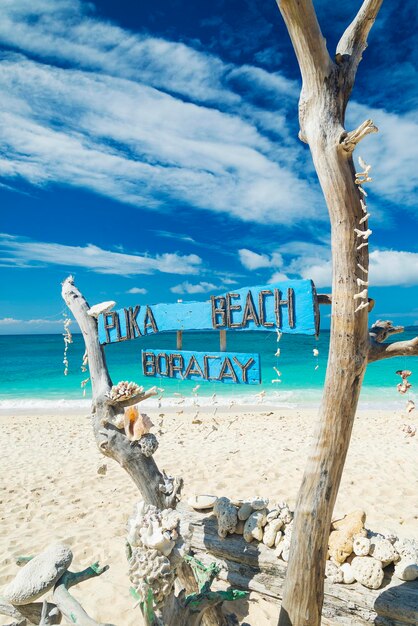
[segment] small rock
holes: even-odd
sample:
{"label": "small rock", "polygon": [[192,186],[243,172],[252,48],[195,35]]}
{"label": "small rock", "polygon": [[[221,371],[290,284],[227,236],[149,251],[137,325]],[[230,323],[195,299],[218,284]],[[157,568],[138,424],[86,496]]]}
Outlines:
{"label": "small rock", "polygon": [[343,583],[346,584],[351,584],[355,582],[355,579],[351,565],[347,562],[346,562],[341,565],[341,570],[343,574]]}
{"label": "small rock", "polygon": [[250,503],[254,511],[266,509],[268,505],[270,499],[257,497],[251,500]]}
{"label": "small rock", "polygon": [[288,507],[285,507],[281,509],[280,513],[280,517],[282,520],[284,524],[290,524],[291,521],[292,523],[293,518],[293,514]]}
{"label": "small rock", "polygon": [[201,495],[193,495],[188,499],[188,503],[193,509],[198,510],[205,510],[212,509],[217,499],[217,497],[213,495],[208,495],[205,494]]}
{"label": "small rock", "polygon": [[371,545],[370,539],[361,535],[355,535],[353,538],[353,551],[355,555],[360,556],[368,556],[370,549],[370,543]]}
{"label": "small rock", "polygon": [[334,583],[339,583],[343,582],[343,573],[340,567],[331,561],[327,560],[325,568],[325,576],[329,582]]}
{"label": "small rock", "polygon": [[351,561],[352,572],[356,580],[364,586],[371,589],[377,589],[382,585],[384,574],[381,562],[369,556],[359,557],[361,556],[357,556]]}
{"label": "small rock", "polygon": [[382,567],[384,568],[391,563],[399,561],[400,557],[396,551],[393,545],[387,539],[378,537],[373,537],[370,542],[369,555],[382,562]]}
{"label": "small rock", "polygon": [[30,561],[20,570],[16,576],[2,592],[2,595],[7,601],[16,606],[28,604],[36,600],[53,587],[56,582],[68,568],[70,566],[73,556],[72,552],[69,547],[62,544],[55,544],[50,546]]}
{"label": "small rock", "polygon": [[253,508],[250,502],[244,502],[240,507],[238,510],[238,519],[243,521],[247,520],[253,511]]}
{"label": "small rock", "polygon": [[278,509],[273,509],[267,513],[267,523],[271,522],[273,520],[278,518],[280,514],[280,509],[276,508]]}
{"label": "small rock", "polygon": [[106,463],[102,463],[97,469],[97,474],[101,475],[105,475],[107,472],[107,465]]}
{"label": "small rock", "polygon": [[269,547],[271,547],[274,545],[277,533],[281,528],[284,522],[279,518],[271,521],[265,526],[264,531],[263,539],[263,543]]}
{"label": "small rock", "polygon": [[344,518],[337,520],[332,523],[332,530],[329,537],[328,550],[330,558],[337,563],[342,564],[353,551],[353,537],[358,534],[365,536],[367,531],[363,528],[366,516],[364,511],[358,510],[345,516]]}
{"label": "small rock", "polygon": [[412,581],[418,579],[418,565],[417,563],[401,559],[395,566],[394,571],[394,575],[401,580],[406,581]]}
{"label": "small rock", "polygon": [[[243,535],[245,541],[249,543],[255,538],[261,541],[262,537],[262,528],[266,521],[266,511],[260,510],[262,511],[254,511],[245,522]],[[261,539],[257,538],[261,535]]]}
{"label": "small rock", "polygon": [[243,535],[244,530],[245,522],[244,520],[238,520],[238,522],[234,532],[235,532],[235,534]]}
{"label": "small rock", "polygon": [[408,560],[410,562],[418,563],[418,542],[408,539],[400,539],[394,543],[394,547],[395,549],[402,559]]}
{"label": "small rock", "polygon": [[156,436],[152,433],[146,433],[137,441],[137,445],[138,445],[143,455],[147,457],[151,457],[155,452],[158,448],[158,441]]}
{"label": "small rock", "polygon": [[275,542],[274,543],[275,547],[279,547],[278,546],[284,536],[282,532],[279,530],[276,534]]}
{"label": "small rock", "polygon": [[218,533],[219,537],[224,538],[226,537],[228,533],[234,533],[238,521],[237,510],[231,503],[229,499],[225,497],[222,497],[217,499],[214,505],[213,512],[217,518],[218,522]]}

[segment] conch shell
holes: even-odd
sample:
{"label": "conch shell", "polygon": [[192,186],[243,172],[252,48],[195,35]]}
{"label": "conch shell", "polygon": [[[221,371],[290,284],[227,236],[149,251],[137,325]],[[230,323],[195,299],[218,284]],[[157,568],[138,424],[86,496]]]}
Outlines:
{"label": "conch shell", "polygon": [[138,441],[144,434],[148,433],[153,426],[154,425],[148,415],[143,413],[139,413],[137,406],[126,407],[124,413],[124,428],[127,438],[131,441]]}

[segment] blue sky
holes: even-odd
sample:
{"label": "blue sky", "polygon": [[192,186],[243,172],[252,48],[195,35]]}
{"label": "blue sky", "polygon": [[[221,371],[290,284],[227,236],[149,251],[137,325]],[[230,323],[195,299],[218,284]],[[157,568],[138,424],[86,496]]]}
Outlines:
{"label": "blue sky", "polygon": [[[329,291],[330,275],[329,227],[326,208],[314,172],[308,148],[297,139],[297,104],[300,85],[299,73],[284,25],[275,2],[218,0],[212,2],[164,1],[3,0],[0,6],[0,148],[1,264],[0,333],[60,332],[63,307],[59,283],[71,272],[91,303],[115,298],[120,306],[190,299],[206,300],[208,294],[284,278],[312,278],[321,291]],[[370,295],[378,301],[372,317],[388,317],[407,325],[418,324],[418,53],[418,14],[414,0],[407,0],[400,5],[386,2],[371,33],[347,115],[348,130],[371,116],[381,132],[366,139],[356,153],[372,165],[373,184],[369,188],[371,272]],[[320,0],[314,3],[331,53],[361,2]]]}

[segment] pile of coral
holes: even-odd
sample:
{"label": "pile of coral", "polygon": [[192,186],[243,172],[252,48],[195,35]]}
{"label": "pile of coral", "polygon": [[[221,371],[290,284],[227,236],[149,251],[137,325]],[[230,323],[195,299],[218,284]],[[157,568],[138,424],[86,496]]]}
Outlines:
{"label": "pile of coral", "polygon": [[366,587],[373,589],[377,589],[382,585],[384,576],[384,568],[394,563],[394,576],[404,581],[410,581],[418,578],[418,542],[412,540],[400,539],[393,534],[386,534],[372,533],[365,528],[366,514],[362,511],[355,511],[343,518],[332,523],[329,540],[328,555],[329,559],[326,564],[326,576],[330,582],[350,584],[357,581]]}
{"label": "pile of coral", "polygon": [[254,540],[262,542],[270,548],[274,548],[276,555],[286,561],[288,560],[293,520],[293,514],[285,501],[268,508],[269,500],[258,497],[242,502],[234,502],[225,497],[221,497],[216,500],[213,511],[218,521],[218,535],[223,538],[232,533],[242,534],[245,541],[249,543]]}
{"label": "pile of coral", "polygon": [[[403,581],[411,581],[418,578],[418,542],[411,539],[400,539],[393,534],[383,534],[373,533],[365,528],[366,514],[362,511],[355,511],[335,521],[331,525],[326,566],[326,576],[330,582],[350,584],[356,581],[368,588],[377,589],[383,584],[384,568],[394,565],[394,576]],[[246,542],[258,541],[275,550],[276,556],[287,562],[289,557],[290,543],[293,524],[293,514],[285,501],[269,507],[269,500],[259,497],[243,501],[234,501],[222,496],[214,501],[213,512],[217,519],[218,533],[221,538],[226,538],[228,534],[241,534]]]}
{"label": "pile of coral", "polygon": [[158,510],[155,506],[146,504],[142,500],[136,504],[134,515],[129,519],[127,539],[131,552],[129,560],[129,576],[141,603],[147,601],[151,592],[155,607],[159,607],[164,603],[164,599],[171,593],[174,585],[175,571],[168,557],[172,552],[175,546],[178,534],[176,529],[179,521],[179,515],[171,509]]}

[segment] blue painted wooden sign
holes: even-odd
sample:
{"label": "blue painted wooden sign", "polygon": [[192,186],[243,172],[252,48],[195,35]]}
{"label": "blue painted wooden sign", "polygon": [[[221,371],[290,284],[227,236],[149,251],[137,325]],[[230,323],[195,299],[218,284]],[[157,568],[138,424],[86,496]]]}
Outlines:
{"label": "blue painted wooden sign", "polygon": [[164,331],[195,330],[205,331],[214,330],[255,330],[270,331],[279,328],[283,333],[318,334],[319,328],[319,312],[315,287],[311,280],[294,280],[241,289],[218,296],[212,296],[208,302],[192,302],[149,305],[139,305],[100,315],[98,320],[99,342],[104,344],[128,340]]}
{"label": "blue painted wooden sign", "polygon": [[260,360],[258,354],[215,352],[206,353],[202,352],[160,350],[150,349],[142,351],[142,367],[144,376],[175,378],[185,380],[249,384],[260,384]]}

